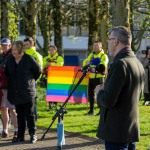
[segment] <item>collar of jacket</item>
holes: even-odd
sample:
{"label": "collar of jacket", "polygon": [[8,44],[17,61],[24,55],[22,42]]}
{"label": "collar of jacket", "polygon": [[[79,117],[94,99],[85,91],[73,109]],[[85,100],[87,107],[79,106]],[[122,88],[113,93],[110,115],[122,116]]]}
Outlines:
{"label": "collar of jacket", "polygon": [[57,57],[58,55],[58,53],[55,53],[52,57],[49,53],[48,57],[51,59],[53,59]]}
{"label": "collar of jacket", "polygon": [[101,58],[104,53],[104,50],[102,48],[100,52],[99,50],[99,53],[96,54],[94,51],[91,53],[89,59],[90,57],[90,60],[91,62],[93,58]]}
{"label": "collar of jacket", "polygon": [[114,62],[119,59],[126,57],[124,56],[129,57],[135,57],[134,52],[130,49],[126,47],[122,49],[121,49],[119,53],[118,51],[118,53],[115,57],[113,62]]}
{"label": "collar of jacket", "polygon": [[100,55],[104,54],[104,50],[102,49],[97,53],[96,54],[94,50],[92,53],[96,55],[102,54]]}
{"label": "collar of jacket", "polygon": [[10,53],[11,55],[11,49],[9,49],[5,54],[3,51],[3,57],[7,57]]}
{"label": "collar of jacket", "polygon": [[26,48],[25,53],[32,56],[36,51],[36,49],[32,47],[32,48],[27,49]]}

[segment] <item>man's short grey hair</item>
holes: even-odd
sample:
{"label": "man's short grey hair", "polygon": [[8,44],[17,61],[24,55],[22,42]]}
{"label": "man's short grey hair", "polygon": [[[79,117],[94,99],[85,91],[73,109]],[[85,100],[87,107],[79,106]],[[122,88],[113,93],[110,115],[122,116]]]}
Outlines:
{"label": "man's short grey hair", "polygon": [[119,40],[122,44],[127,45],[131,45],[132,39],[132,34],[130,30],[130,29],[127,28],[123,26],[116,26],[118,27],[114,27],[112,30],[113,34],[113,36]]}

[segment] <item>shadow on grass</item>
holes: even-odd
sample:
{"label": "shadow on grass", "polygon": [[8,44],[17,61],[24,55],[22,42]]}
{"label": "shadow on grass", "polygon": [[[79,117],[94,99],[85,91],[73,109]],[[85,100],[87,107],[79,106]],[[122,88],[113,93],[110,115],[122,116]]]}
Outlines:
{"label": "shadow on grass", "polygon": [[139,134],[142,136],[150,136],[150,133],[145,133],[147,134]]}

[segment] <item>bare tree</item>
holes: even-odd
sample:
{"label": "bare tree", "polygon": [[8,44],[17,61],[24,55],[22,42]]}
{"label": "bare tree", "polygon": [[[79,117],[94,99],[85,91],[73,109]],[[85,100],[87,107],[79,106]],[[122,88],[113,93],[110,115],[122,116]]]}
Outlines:
{"label": "bare tree", "polygon": [[[42,3],[41,8],[38,14],[38,24],[40,28],[41,33],[44,41],[43,46],[43,55],[47,55],[48,51],[48,47],[50,43],[51,44],[52,37],[53,31],[53,26],[52,11],[52,7],[50,2],[47,2],[47,0],[43,0]],[[38,41],[37,42],[37,43],[40,48],[41,50],[42,48],[42,47]]]}
{"label": "bare tree", "polygon": [[108,27],[109,23],[108,14],[108,1],[106,0],[102,0],[100,7],[99,15],[100,27],[100,37],[103,47],[103,48],[105,52],[106,53],[107,53],[108,45],[108,40],[107,42],[108,36]]}
{"label": "bare tree", "polygon": [[5,0],[1,0],[1,38],[6,37],[10,36],[9,35],[8,30],[8,14],[7,1]]}
{"label": "bare tree", "polygon": [[131,28],[133,35],[132,49],[136,52],[137,51],[138,51],[141,45],[142,39],[145,39],[149,37],[148,35],[150,34],[150,20],[149,22],[150,18],[150,1],[148,0],[144,1],[146,0],[132,0],[130,4],[131,12],[131,21],[130,19],[131,24]]}
{"label": "bare tree", "polygon": [[111,0],[112,16],[112,22],[113,26],[125,26],[130,28],[130,21],[129,23],[130,15],[130,0],[118,0],[120,1],[115,0]]}
{"label": "bare tree", "polygon": [[62,3],[61,5],[61,0],[51,0],[53,8],[53,13],[54,29],[54,42],[58,49],[58,53],[61,55],[65,55],[62,53],[64,53],[63,49],[62,38],[62,20],[61,7]]}
{"label": "bare tree", "polygon": [[98,40],[98,0],[89,0],[89,34],[88,47],[89,53],[92,49],[92,46],[94,42],[94,41]]}
{"label": "bare tree", "polygon": [[0,2],[1,10],[0,8],[1,17],[0,15],[1,21],[0,19],[1,23],[1,38],[5,37],[9,37],[13,42],[15,38],[18,37],[19,33],[18,28],[18,19],[19,21],[18,12],[17,13],[16,9],[12,4],[10,0],[5,1],[3,0],[1,1]]}
{"label": "bare tree", "polygon": [[29,36],[34,38],[35,41],[36,38],[36,30],[37,22],[36,24],[37,19],[37,15],[41,5],[41,1],[35,0],[21,0],[23,1],[18,0],[14,0],[15,4],[15,5],[20,13],[23,21],[24,22],[24,26],[25,36]]}

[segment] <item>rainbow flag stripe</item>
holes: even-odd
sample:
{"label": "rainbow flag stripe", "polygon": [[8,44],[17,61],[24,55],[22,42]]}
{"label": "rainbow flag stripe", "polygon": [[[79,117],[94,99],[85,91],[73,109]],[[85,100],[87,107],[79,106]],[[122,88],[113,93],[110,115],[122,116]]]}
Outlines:
{"label": "rainbow flag stripe", "polygon": [[[82,75],[82,72],[79,72],[78,71],[81,67],[77,66],[52,66],[48,68],[48,72],[47,87],[46,97],[46,101],[51,102],[65,102],[66,98],[67,99],[74,87],[78,82]],[[89,81],[88,78],[89,75],[87,74],[86,76],[78,86],[76,89],[72,94],[68,102],[77,103],[87,103],[87,99],[88,81]],[[76,76],[77,71],[78,72],[78,73]],[[75,82],[74,80],[75,78]]]}

